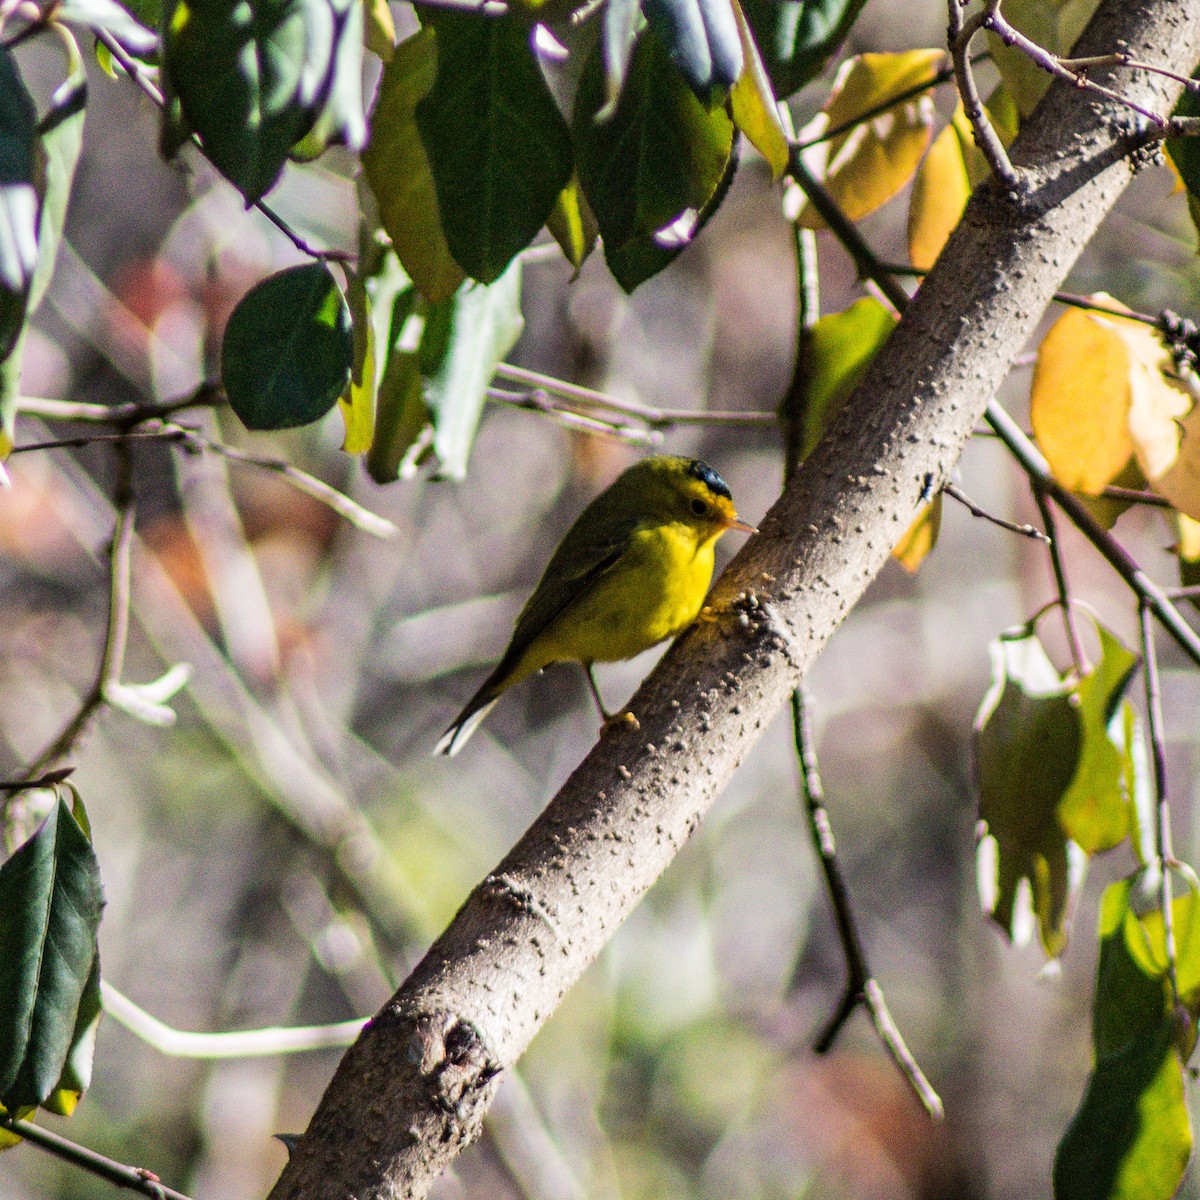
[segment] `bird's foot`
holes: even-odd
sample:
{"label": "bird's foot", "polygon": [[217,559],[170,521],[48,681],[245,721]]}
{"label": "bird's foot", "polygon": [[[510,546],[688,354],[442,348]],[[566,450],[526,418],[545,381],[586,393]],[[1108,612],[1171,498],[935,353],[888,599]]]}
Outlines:
{"label": "bird's foot", "polygon": [[616,713],[603,713],[603,723],[599,734],[602,736],[616,729],[627,728],[633,731],[640,731],[640,722],[634,713],[626,708]]}

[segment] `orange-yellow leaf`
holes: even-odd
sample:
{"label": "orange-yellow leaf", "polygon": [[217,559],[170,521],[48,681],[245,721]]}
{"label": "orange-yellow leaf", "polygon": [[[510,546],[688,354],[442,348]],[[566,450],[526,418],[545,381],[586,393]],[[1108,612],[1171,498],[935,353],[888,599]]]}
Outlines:
{"label": "orange-yellow leaf", "polygon": [[926,270],[931,269],[952,230],[957,225],[971,193],[971,187],[959,133],[953,124],[948,124],[934,140],[915,177],[910,202],[908,226],[908,241],[910,260],[915,268]]}
{"label": "orange-yellow leaf", "polygon": [[892,550],[892,556],[910,573],[915,573],[935,545],[940,529],[943,501],[943,495],[939,492],[934,499],[920,509],[913,521]]}
{"label": "orange-yellow leaf", "polygon": [[1135,451],[1129,425],[1134,357],[1116,326],[1116,322],[1079,309],[1068,309],[1052,326],[1038,350],[1031,391],[1031,416],[1034,432],[1057,480],[1072,491],[1097,495],[1120,474]]}
{"label": "orange-yellow leaf", "polygon": [[[838,72],[833,93],[823,113],[805,130],[806,136],[850,125],[827,143],[818,143],[805,158],[811,169],[822,176],[830,193],[849,218],[855,221],[874,212],[905,187],[915,173],[928,145],[932,130],[933,108],[928,89],[893,105],[863,121],[853,124],[859,117],[926,81],[931,84],[944,52],[931,48],[895,54],[864,54],[847,61]],[[797,217],[803,228],[823,228],[823,221],[809,205]]]}

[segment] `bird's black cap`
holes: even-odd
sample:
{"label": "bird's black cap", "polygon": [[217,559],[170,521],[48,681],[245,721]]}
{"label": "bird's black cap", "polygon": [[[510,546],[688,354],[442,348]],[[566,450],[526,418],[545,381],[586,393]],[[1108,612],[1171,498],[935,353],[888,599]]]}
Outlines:
{"label": "bird's black cap", "polygon": [[728,486],[718,473],[706,463],[700,460],[692,460],[689,470],[690,474],[705,484],[714,494],[722,496],[728,499],[732,499],[731,492]]}

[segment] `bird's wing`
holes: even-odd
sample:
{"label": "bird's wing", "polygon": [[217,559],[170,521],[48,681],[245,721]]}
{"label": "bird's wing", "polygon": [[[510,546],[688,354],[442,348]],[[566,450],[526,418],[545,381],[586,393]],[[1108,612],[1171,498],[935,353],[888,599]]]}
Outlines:
{"label": "bird's wing", "polygon": [[506,652],[502,666],[516,663],[537,637],[576,600],[587,593],[600,578],[612,570],[629,548],[637,521],[629,521],[614,529],[610,527],[601,541],[592,536],[578,536],[576,530],[571,530],[553,555],[538,585],[518,617],[511,642]]}

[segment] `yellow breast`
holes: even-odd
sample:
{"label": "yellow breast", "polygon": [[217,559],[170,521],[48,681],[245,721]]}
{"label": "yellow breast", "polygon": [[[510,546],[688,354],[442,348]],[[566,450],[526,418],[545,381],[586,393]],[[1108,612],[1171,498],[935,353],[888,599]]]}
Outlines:
{"label": "yellow breast", "polygon": [[534,670],[553,661],[609,662],[630,658],[681,631],[696,618],[711,583],[716,535],[700,539],[696,531],[678,522],[636,530],[629,547],[618,563],[562,615],[530,649],[540,661],[535,667],[531,661],[521,665]]}

